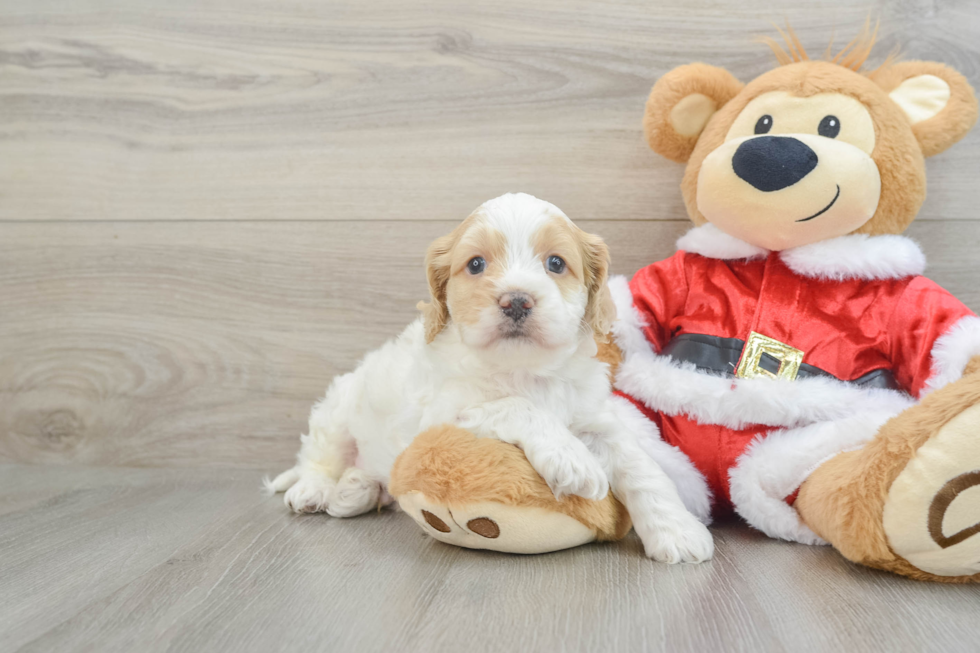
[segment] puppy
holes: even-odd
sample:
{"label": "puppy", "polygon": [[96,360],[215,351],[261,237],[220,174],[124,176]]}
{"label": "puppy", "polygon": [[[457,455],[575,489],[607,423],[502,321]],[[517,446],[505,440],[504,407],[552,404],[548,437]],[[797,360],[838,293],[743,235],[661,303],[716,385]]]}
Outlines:
{"label": "puppy", "polygon": [[324,512],[336,517],[356,516],[391,502],[384,489],[395,459],[423,429],[452,422],[482,437],[495,437],[518,446],[557,496],[572,494],[595,500],[605,496],[610,487],[625,504],[649,557],[666,562],[697,562],[711,558],[714,544],[707,528],[685,509],[675,485],[641,446],[634,407],[612,394],[608,366],[596,359],[597,341],[605,339],[616,313],[607,284],[608,250],[602,239],[579,230],[557,207],[525,194],[508,194],[483,204],[452,233],[433,242],[425,257],[432,301],[418,305],[424,314],[399,336],[365,358],[355,371],[337,378],[311,413],[308,435],[303,435],[297,465],[267,484],[270,491],[285,491],[285,503],[295,512]]}

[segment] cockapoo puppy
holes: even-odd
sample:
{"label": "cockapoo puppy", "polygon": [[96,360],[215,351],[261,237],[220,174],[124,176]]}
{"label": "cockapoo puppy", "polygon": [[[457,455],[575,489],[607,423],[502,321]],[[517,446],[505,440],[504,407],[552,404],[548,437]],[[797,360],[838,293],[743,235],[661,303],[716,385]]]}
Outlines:
{"label": "cockapoo puppy", "polygon": [[[677,453],[662,442],[629,402],[612,394],[608,365],[598,360],[596,340],[606,338],[616,314],[607,282],[608,250],[601,238],[581,231],[555,206],[525,194],[508,194],[484,203],[454,231],[432,243],[425,258],[432,301],[420,305],[423,314],[398,337],[368,355],[354,372],[337,377],[311,414],[308,435],[303,435],[297,465],[267,484],[272,491],[285,491],[285,504],[297,512],[324,512],[336,517],[356,516],[391,501],[384,490],[394,461],[420,431],[439,424],[454,423],[482,437],[494,437],[518,446],[555,494],[600,499],[611,489],[626,507],[650,558],[673,563],[705,561],[713,555],[713,540],[707,528],[686,508],[678,489],[687,497],[699,496],[695,488],[705,482],[692,467],[677,464]],[[689,507],[705,519],[709,508],[690,498]],[[669,477],[653,457],[662,461]]]}

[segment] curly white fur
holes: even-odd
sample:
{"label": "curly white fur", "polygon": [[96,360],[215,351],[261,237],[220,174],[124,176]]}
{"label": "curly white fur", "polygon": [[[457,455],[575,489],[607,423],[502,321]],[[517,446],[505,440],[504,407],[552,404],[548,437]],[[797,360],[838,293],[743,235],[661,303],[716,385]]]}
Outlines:
{"label": "curly white fur", "polygon": [[[422,430],[447,422],[518,445],[557,496],[569,493],[595,499],[605,496],[610,487],[623,500],[650,557],[668,562],[699,561],[710,558],[714,547],[708,530],[684,508],[685,502],[704,520],[707,516],[704,481],[692,467],[685,468],[676,453],[648,444],[655,456],[645,454],[639,439],[657,436],[612,394],[607,365],[597,360],[594,333],[585,316],[594,315],[603,287],[587,289],[588,278],[605,278],[605,262],[584,251],[586,234],[569,229],[554,237],[554,220],[570,222],[556,207],[526,195],[506,195],[483,205],[470,225],[440,258],[450,259],[448,289],[433,288],[433,298],[444,294],[450,321],[428,341],[422,319],[413,323],[396,339],[369,354],[355,371],[337,378],[314,409],[294,467],[267,484],[270,489],[285,492],[285,503],[297,512],[324,512],[340,518],[368,512],[386,499],[382,491],[396,458]],[[602,266],[555,272],[548,261],[577,242],[584,252],[564,251],[569,266]],[[528,315],[516,317],[510,297],[519,295]],[[477,257],[486,259],[482,266],[469,266]],[[669,471],[665,474],[654,459],[662,461]],[[430,269],[430,282],[442,273]]]}

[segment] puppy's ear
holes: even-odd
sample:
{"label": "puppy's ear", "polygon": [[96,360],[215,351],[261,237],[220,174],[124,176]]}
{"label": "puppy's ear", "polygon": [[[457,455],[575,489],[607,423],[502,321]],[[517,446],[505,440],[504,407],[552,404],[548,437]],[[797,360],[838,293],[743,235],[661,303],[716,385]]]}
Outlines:
{"label": "puppy's ear", "polygon": [[669,159],[682,163],[688,160],[703,130],[714,113],[741,91],[744,85],[725,69],[698,63],[678,67],[667,73],[656,82],[648,98],[643,123],[644,132],[651,149]]}
{"label": "puppy's ear", "polygon": [[609,254],[608,247],[600,237],[582,232],[584,280],[588,293],[588,301],[583,320],[592,328],[597,342],[606,342],[608,334],[616,317],[616,309],[608,286]]}
{"label": "puppy's ear", "polygon": [[885,66],[871,74],[870,78],[885,90],[907,117],[924,156],[928,157],[940,153],[962,138],[976,122],[978,113],[978,104],[972,88],[962,74],[940,63],[920,61],[907,61]]}
{"label": "puppy's ear", "polygon": [[430,344],[445,327],[449,319],[449,315],[446,297],[446,287],[451,274],[451,261],[452,251],[458,239],[458,234],[455,230],[452,234],[437,239],[428,248],[425,259],[430,296],[430,303],[420,302],[417,307],[423,314],[426,342]]}

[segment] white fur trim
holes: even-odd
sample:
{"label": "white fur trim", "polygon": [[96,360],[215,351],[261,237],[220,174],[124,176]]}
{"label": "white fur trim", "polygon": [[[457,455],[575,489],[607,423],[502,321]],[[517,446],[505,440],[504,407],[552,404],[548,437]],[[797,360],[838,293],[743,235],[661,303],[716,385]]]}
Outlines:
{"label": "white fur trim", "polygon": [[806,277],[841,281],[849,279],[879,280],[903,278],[920,275],[925,271],[926,263],[925,255],[915,242],[903,236],[887,235],[872,237],[863,234],[845,236],[784,251],[780,254],[782,259],[795,273]]}
{"label": "white fur trim", "polygon": [[638,352],[649,351],[652,346],[643,333],[642,329],[645,325],[639,313],[635,308],[628,280],[623,275],[617,275],[609,278],[608,285],[616,309],[617,317],[611,329],[614,340],[619,348],[627,355]]}
{"label": "white fur trim", "polygon": [[936,341],[931,352],[932,368],[932,375],[923,390],[923,395],[952,383],[961,378],[964,370],[971,359],[976,356],[980,356],[980,318],[973,316],[968,316],[961,319],[945,334]]}
{"label": "white fur trim", "polygon": [[656,425],[645,416],[627,399],[614,396],[613,400],[617,416],[626,427],[639,438],[640,446],[659,466],[674,484],[685,507],[704,524],[711,524],[711,504],[712,494],[703,475],[683,452],[663,441]]}
{"label": "white fur trim", "polygon": [[891,406],[884,405],[837,421],[813,424],[799,428],[776,431],[756,439],[729,473],[732,500],[736,510],[748,523],[771,537],[808,544],[827,544],[802,522],[796,510],[785,502],[785,498],[794,492],[820,464],[840,453],[859,448],[874,437],[884,423],[913,404],[912,399],[892,392]]}
{"label": "white fur trim", "polygon": [[778,427],[791,427],[838,420],[883,404],[889,405],[899,393],[887,390],[864,389],[830,378],[810,378],[791,381],[764,378],[738,379],[700,372],[690,363],[679,363],[667,357],[655,355],[648,349],[644,351],[624,353],[624,360],[617,373],[615,383],[617,388],[641,401],[651,409],[672,415],[685,414],[701,423],[716,424],[736,429],[757,424]]}
{"label": "white fur trim", "polygon": [[726,233],[709,223],[690,230],[677,241],[677,249],[711,258],[727,260],[763,258],[770,252],[763,248],[752,245]]}
{"label": "white fur trim", "polygon": [[[782,251],[779,256],[795,273],[810,278],[833,280],[861,279],[869,280],[898,279],[922,274],[926,266],[925,255],[917,244],[907,237],[894,235],[874,236],[857,233]],[[710,258],[728,260],[761,258],[769,254],[768,250],[749,244],[723,232],[713,225],[707,224],[690,230],[677,241],[678,249]]]}

